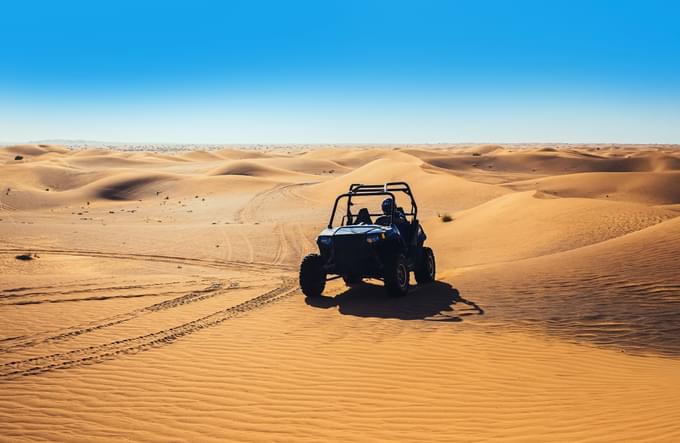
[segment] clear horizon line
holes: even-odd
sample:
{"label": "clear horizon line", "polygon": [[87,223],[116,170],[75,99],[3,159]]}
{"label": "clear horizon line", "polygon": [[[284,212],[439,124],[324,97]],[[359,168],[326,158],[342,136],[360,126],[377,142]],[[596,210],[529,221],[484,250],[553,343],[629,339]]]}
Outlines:
{"label": "clear horizon line", "polygon": [[0,141],[0,145],[5,146],[28,144],[50,144],[54,145],[61,144],[104,145],[162,145],[195,146],[260,146],[264,145],[273,146],[308,145],[355,145],[359,146],[376,145],[392,146],[397,145],[477,145],[584,145],[611,145],[615,144],[626,145],[650,145],[673,146],[680,145],[680,142],[601,141],[594,142],[556,141],[428,141],[406,142],[372,141],[349,142],[345,141],[289,141],[267,142],[188,142],[166,141],[116,141],[73,139],[41,139],[43,140]]}

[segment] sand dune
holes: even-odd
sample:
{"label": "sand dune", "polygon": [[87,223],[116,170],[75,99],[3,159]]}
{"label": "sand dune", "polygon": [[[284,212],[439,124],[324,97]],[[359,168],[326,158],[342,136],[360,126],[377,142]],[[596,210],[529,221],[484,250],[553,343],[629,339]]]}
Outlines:
{"label": "sand dune", "polygon": [[[72,150],[42,144],[0,148],[0,441],[522,441],[679,441],[680,433],[680,149],[671,146],[577,145],[335,146],[239,149],[235,147],[205,151],[126,152],[104,149]],[[332,200],[352,183],[373,183],[406,179],[413,187],[429,242],[437,257],[439,282],[413,289],[404,299],[386,298],[380,281],[347,288],[341,280],[330,281],[322,298],[305,301],[296,284],[300,258],[315,249],[315,237],[328,220]]]}
{"label": "sand dune", "polygon": [[57,146],[41,145],[16,145],[2,148],[2,155],[7,158],[12,155],[19,155],[27,157],[37,157],[52,153],[56,153],[63,154],[68,152],[67,148]]}
{"label": "sand dune", "polygon": [[[303,194],[315,199],[320,202],[327,201],[334,196],[347,191],[350,184],[355,183],[382,183],[392,181],[406,181],[411,184],[423,210],[431,214],[438,211],[450,211],[463,209],[471,207],[507,193],[507,189],[497,186],[471,182],[451,174],[430,168],[418,159],[412,158],[407,162],[398,160],[385,159],[374,160],[350,172],[312,186],[305,187]],[[406,201],[400,203],[406,206]]]}
{"label": "sand dune", "polygon": [[[454,222],[442,224],[433,219],[430,234],[439,246],[450,252],[439,259],[446,268],[454,268],[540,256],[577,248],[590,244],[597,243],[639,230],[676,216],[676,212],[635,204],[579,198],[537,198],[533,190],[505,195],[467,210],[454,214]],[[553,228],[560,225],[560,229]]]}
{"label": "sand dune", "polygon": [[661,172],[630,172],[610,174],[600,172],[584,174],[584,173],[542,178],[507,185],[515,190],[530,189],[535,189],[543,193],[561,197],[580,197],[631,201],[646,204],[656,204],[660,205],[680,203],[680,188],[677,186],[680,180],[680,172],[676,171]]}
{"label": "sand dune", "polygon": [[493,294],[488,300],[489,306],[494,305],[498,316],[512,318],[508,323],[512,327],[528,325],[541,328],[570,341],[590,341],[618,349],[644,354],[660,353],[673,356],[680,356],[680,280],[678,276],[677,254],[680,249],[680,219],[674,218],[655,225],[598,243],[539,258],[533,258],[504,265],[484,266],[459,276],[461,285],[483,274],[483,281],[476,280],[471,284],[483,304],[486,297],[481,294]]}
{"label": "sand dune", "polygon": [[677,171],[680,167],[680,155],[676,152],[670,151],[644,150],[631,148],[618,150],[590,150],[582,149],[526,148],[519,150],[507,150],[497,147],[490,151],[483,151],[471,149],[453,150],[448,156],[422,152],[417,156],[431,165],[460,174],[469,180],[496,183],[501,183],[545,176],[599,172],[605,173],[618,172],[648,172]]}
{"label": "sand dune", "polygon": [[237,160],[218,167],[210,171],[208,175],[230,175],[256,177],[261,177],[271,179],[276,179],[286,181],[301,181],[305,179],[314,179],[314,175],[281,168],[269,165],[265,163],[245,160]]}

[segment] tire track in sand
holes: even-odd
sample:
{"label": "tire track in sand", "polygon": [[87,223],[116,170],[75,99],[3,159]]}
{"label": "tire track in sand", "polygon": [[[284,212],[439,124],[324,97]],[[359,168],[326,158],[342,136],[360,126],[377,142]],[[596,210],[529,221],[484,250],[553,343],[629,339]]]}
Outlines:
{"label": "tire track in sand", "polygon": [[22,376],[36,375],[57,369],[62,369],[97,363],[118,358],[127,355],[170,344],[179,339],[204,329],[218,325],[227,320],[247,313],[293,295],[298,289],[293,278],[285,278],[279,286],[260,295],[238,304],[174,327],[143,335],[114,341],[104,344],[38,357],[15,361],[0,365],[0,380],[8,380]]}
{"label": "tire track in sand", "polygon": [[[67,249],[14,248],[0,248],[0,253],[22,253],[28,250],[42,254],[51,254],[115,259],[136,260],[186,265],[188,266],[192,265],[222,269],[241,269],[259,271],[260,273],[263,267],[273,267],[280,270],[290,271],[294,268],[287,265],[272,263],[249,261],[243,261],[233,260],[229,261],[213,259],[195,258],[177,256],[150,254],[143,254],[121,253],[89,250]],[[246,239],[251,251],[253,251],[252,244]]]}
{"label": "tire track in sand", "polygon": [[309,253],[317,251],[317,247],[316,243],[312,241],[307,237],[302,228],[302,223],[296,223],[296,228],[298,231],[301,240],[303,244],[300,251],[301,252],[301,256],[305,256]]}
{"label": "tire track in sand", "polygon": [[[249,257],[249,261],[244,263],[255,263],[254,258],[254,249],[252,243],[248,237],[244,234],[240,232],[241,233],[239,233],[245,243],[248,250]],[[276,266],[279,264],[275,263],[270,263],[272,264],[265,264],[268,265],[272,265]]]}
{"label": "tire track in sand", "polygon": [[[271,219],[265,220],[256,219],[256,214],[269,199],[280,198],[312,202],[313,201],[296,193],[293,189],[314,184],[319,182],[310,182],[307,183],[280,184],[255,194],[235,215],[235,219],[239,224],[253,223],[257,221],[262,222],[273,222],[274,226],[273,230],[278,240],[277,250],[272,260],[273,265],[274,264],[292,269],[291,265],[285,265],[289,254],[291,256],[291,250],[298,255],[304,255],[303,249],[310,246],[310,242],[304,235],[300,226],[291,227],[292,231],[288,231],[282,223]],[[254,251],[251,243],[245,235],[241,234],[249,249],[251,261],[254,261]],[[297,229],[301,239],[296,237],[294,231]],[[305,246],[298,244],[301,240]],[[296,238],[289,239],[291,235]],[[315,249],[312,244],[310,249]]]}
{"label": "tire track in sand", "polygon": [[232,261],[233,253],[233,246],[229,235],[226,228],[222,227],[220,230],[224,242],[223,242],[226,247],[223,253],[223,259],[227,261]]}
{"label": "tire track in sand", "polygon": [[273,263],[279,264],[283,263],[286,255],[290,248],[287,238],[284,231],[284,228],[280,222],[276,222],[274,230],[276,233],[277,241],[278,239],[276,253],[273,259]]}
{"label": "tire track in sand", "polygon": [[14,337],[4,340],[0,349],[0,354],[51,342],[64,341],[81,335],[124,323],[146,314],[165,310],[208,299],[221,294],[227,290],[240,288],[240,284],[233,282],[226,286],[221,282],[215,282],[202,289],[193,291],[178,297],[124,313],[100,319],[94,322],[33,334],[29,336]]}
{"label": "tire track in sand", "polygon": [[79,285],[77,289],[71,289],[63,290],[68,285],[59,286],[31,287],[13,288],[4,290],[0,290],[0,300],[30,297],[37,296],[49,296],[54,295],[58,296],[67,295],[73,295],[83,293],[94,293],[104,291],[120,291],[134,289],[144,290],[150,288],[161,286],[167,288],[182,284],[199,283],[195,280],[188,280],[186,281],[174,281],[159,283],[141,284],[95,287],[95,283]]}

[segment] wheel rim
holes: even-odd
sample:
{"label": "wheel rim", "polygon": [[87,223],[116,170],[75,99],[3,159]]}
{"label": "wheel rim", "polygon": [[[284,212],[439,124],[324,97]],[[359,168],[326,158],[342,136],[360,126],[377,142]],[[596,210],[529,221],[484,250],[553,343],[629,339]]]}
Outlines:
{"label": "wheel rim", "polygon": [[406,286],[407,274],[405,266],[403,264],[399,264],[398,268],[397,269],[397,280],[400,287],[403,288]]}
{"label": "wheel rim", "polygon": [[432,256],[433,255],[428,255],[428,259],[427,264],[428,268],[428,272],[431,278],[435,277],[434,276],[434,260]]}

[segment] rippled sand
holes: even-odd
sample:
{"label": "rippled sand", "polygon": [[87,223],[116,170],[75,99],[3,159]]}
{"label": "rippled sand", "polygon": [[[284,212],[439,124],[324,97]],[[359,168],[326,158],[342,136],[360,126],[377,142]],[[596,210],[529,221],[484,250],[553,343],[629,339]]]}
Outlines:
{"label": "rippled sand", "polygon": [[[0,441],[184,440],[189,441],[680,441],[680,148],[668,146],[576,146],[544,147],[460,146],[330,147],[169,152],[132,152],[23,145],[0,150]],[[438,283],[416,288],[402,299],[389,299],[375,280],[353,288],[333,280],[322,298],[306,301],[296,285],[300,258],[315,249],[315,237],[327,222],[333,199],[352,183],[377,183],[406,179],[414,189],[423,223],[438,263]]]}

